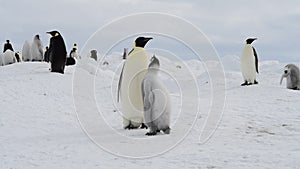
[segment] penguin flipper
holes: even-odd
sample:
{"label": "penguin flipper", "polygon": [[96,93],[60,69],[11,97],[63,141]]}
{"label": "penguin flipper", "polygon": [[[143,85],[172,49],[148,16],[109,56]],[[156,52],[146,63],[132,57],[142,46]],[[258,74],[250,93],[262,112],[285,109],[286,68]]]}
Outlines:
{"label": "penguin flipper", "polygon": [[259,73],[258,68],[258,60],[257,53],[254,47],[252,47],[255,58],[255,62],[256,72]]}
{"label": "penguin flipper", "polygon": [[128,56],[133,52],[134,48],[128,53]]}
{"label": "penguin flipper", "polygon": [[125,64],[124,62],[122,69],[119,80],[118,85],[117,99],[118,103],[120,99],[120,89],[122,82],[123,72]]}

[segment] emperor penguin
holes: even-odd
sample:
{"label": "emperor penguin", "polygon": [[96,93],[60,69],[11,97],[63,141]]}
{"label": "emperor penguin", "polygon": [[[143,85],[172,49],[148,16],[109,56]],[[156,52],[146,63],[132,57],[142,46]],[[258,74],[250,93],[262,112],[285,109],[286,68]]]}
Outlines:
{"label": "emperor penguin", "polygon": [[72,48],[71,52],[70,53],[68,58],[67,56],[66,65],[66,66],[75,65],[76,64],[76,60],[74,59],[77,48]]}
{"label": "emperor penguin", "polygon": [[50,47],[46,46],[44,54],[44,60],[45,62],[49,62],[49,48]]}
{"label": "emperor penguin", "polygon": [[142,83],[142,89],[144,108],[144,118],[146,126],[150,128],[150,131],[145,135],[155,135],[162,130],[166,134],[170,134],[170,116],[171,110],[170,97],[169,93],[161,81],[158,77],[159,70],[160,64],[158,59],[154,56],[153,56],[147,72],[144,79]]}
{"label": "emperor penguin", "polygon": [[246,44],[242,52],[241,61],[242,70],[242,74],[244,79],[244,83],[240,85],[243,85],[241,86],[247,85],[258,84],[258,82],[256,80],[256,73],[260,73],[258,71],[258,62],[257,53],[254,47],[250,44],[258,38],[249,38],[246,40]]}
{"label": "emperor penguin", "polygon": [[97,50],[91,50],[90,53],[90,57],[94,59],[96,62],[97,60]]}
{"label": "emperor penguin", "polygon": [[8,65],[16,62],[15,55],[15,53],[9,49],[7,49],[3,54],[3,65]]}
{"label": "emperor penguin", "polygon": [[78,47],[76,43],[75,42],[71,51],[73,53],[71,55],[73,56],[70,56],[76,59],[81,59],[81,57],[78,52]]}
{"label": "emperor penguin", "polygon": [[6,44],[5,42],[3,52],[4,54],[6,50],[9,50],[14,51],[14,50],[11,43],[10,44],[10,40],[6,40]]}
{"label": "emperor penguin", "polygon": [[22,60],[25,61],[31,61],[32,60],[31,55],[31,43],[26,40],[23,46],[22,51]]}
{"label": "emperor penguin", "polygon": [[34,61],[42,61],[43,59],[44,52],[43,49],[42,40],[41,42],[40,37],[39,35],[35,35],[35,36],[31,45],[31,60]]}
{"label": "emperor penguin", "polygon": [[60,33],[58,31],[54,30],[55,31],[46,32],[52,36],[50,40],[49,51],[49,59],[51,63],[51,72],[55,72],[64,74],[64,70],[66,61],[67,52],[64,40]]}
{"label": "emperor penguin", "polygon": [[128,56],[128,48],[124,48],[123,55],[122,59],[123,58],[124,61]]}
{"label": "emperor penguin", "polygon": [[287,79],[286,86],[288,89],[299,90],[300,90],[300,73],[299,69],[296,65],[292,64],[289,64],[285,66],[285,69],[280,81],[280,84],[282,84],[283,77]]}
{"label": "emperor penguin", "polygon": [[138,37],[134,43],[134,47],[129,53],[127,58],[124,63],[121,74],[120,75],[118,87],[118,102],[120,97],[123,120],[123,125],[124,129],[134,129],[139,127],[146,128],[144,124],[144,109],[142,93],[142,82],[146,73],[148,66],[149,62],[147,54],[144,48],[148,41],[152,39],[151,37]]}

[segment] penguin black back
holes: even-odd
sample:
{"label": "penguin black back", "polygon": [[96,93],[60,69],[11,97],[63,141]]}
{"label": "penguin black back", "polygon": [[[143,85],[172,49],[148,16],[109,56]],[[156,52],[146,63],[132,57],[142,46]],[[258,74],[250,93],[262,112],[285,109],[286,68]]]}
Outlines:
{"label": "penguin black back", "polygon": [[56,31],[46,32],[52,36],[50,40],[49,53],[49,59],[51,63],[51,72],[55,72],[62,73],[63,75],[65,66],[67,53],[66,48],[63,37],[61,35],[58,31],[54,30]]}

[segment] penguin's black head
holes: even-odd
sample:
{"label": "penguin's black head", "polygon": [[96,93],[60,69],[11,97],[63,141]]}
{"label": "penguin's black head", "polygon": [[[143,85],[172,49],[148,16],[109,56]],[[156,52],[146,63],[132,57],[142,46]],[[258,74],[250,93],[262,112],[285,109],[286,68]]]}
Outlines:
{"label": "penguin's black head", "polygon": [[246,40],[246,44],[250,44],[254,41],[258,39],[256,38],[249,38]]}
{"label": "penguin's black head", "polygon": [[158,59],[158,58],[155,57],[157,56],[153,55],[153,57],[151,59],[151,63],[149,64],[149,68],[159,68],[160,67],[160,63]]}
{"label": "penguin's black head", "polygon": [[36,39],[40,39],[39,35],[38,34],[36,35],[35,36]]}
{"label": "penguin's black head", "polygon": [[59,36],[60,34],[58,31],[54,30],[55,31],[46,32],[49,34],[54,37],[55,36]]}
{"label": "penguin's black head", "polygon": [[7,43],[11,42],[9,41],[11,40],[6,40]]}
{"label": "penguin's black head", "polygon": [[150,37],[149,38],[143,37],[138,37],[135,41],[135,47],[140,47],[144,48],[144,47],[147,43],[149,40],[154,39]]}

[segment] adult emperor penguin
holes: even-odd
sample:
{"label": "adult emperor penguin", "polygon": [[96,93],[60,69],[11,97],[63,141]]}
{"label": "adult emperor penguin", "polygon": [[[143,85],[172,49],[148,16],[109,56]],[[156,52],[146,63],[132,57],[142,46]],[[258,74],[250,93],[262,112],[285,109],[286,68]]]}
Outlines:
{"label": "adult emperor penguin", "polygon": [[250,44],[258,38],[249,38],[246,40],[246,44],[242,52],[241,61],[242,70],[242,74],[244,79],[244,83],[240,85],[243,85],[241,86],[247,85],[258,84],[258,82],[256,80],[256,73],[258,73],[258,62],[256,50]]}
{"label": "adult emperor penguin", "polygon": [[134,48],[130,52],[127,58],[124,63],[122,71],[120,76],[118,88],[118,101],[120,96],[122,111],[123,121],[123,125],[124,129],[132,129],[140,127],[145,129],[144,120],[144,108],[142,94],[142,81],[144,78],[149,62],[147,54],[144,48],[148,41],[153,38],[139,37],[134,41]]}
{"label": "adult emperor penguin", "polygon": [[285,66],[285,69],[280,81],[280,84],[282,84],[283,77],[287,79],[286,86],[289,89],[296,90],[300,90],[300,71],[298,67],[296,65],[292,64],[289,64]]}
{"label": "adult emperor penguin", "polygon": [[4,45],[3,53],[5,53],[5,51],[9,49],[9,50],[14,51],[14,50],[11,43],[10,44],[10,40],[6,40],[6,43]]}
{"label": "adult emperor penguin", "polygon": [[44,52],[43,49],[42,40],[41,42],[40,37],[39,35],[35,35],[35,36],[32,43],[31,48],[31,55],[32,55],[31,57],[32,61],[42,61],[43,59]]}
{"label": "adult emperor penguin", "polygon": [[50,40],[49,51],[49,57],[51,64],[51,72],[55,72],[62,73],[63,75],[65,66],[67,53],[65,44],[63,38],[59,32],[55,30],[54,31],[48,32],[46,32],[52,36]]}
{"label": "adult emperor penguin", "polygon": [[144,117],[146,126],[150,128],[150,131],[145,135],[155,135],[162,130],[166,134],[170,134],[170,114],[171,112],[170,97],[169,93],[161,81],[158,77],[158,75],[160,64],[158,59],[154,56],[153,56],[147,72],[144,79],[142,83],[142,90],[144,105]]}

